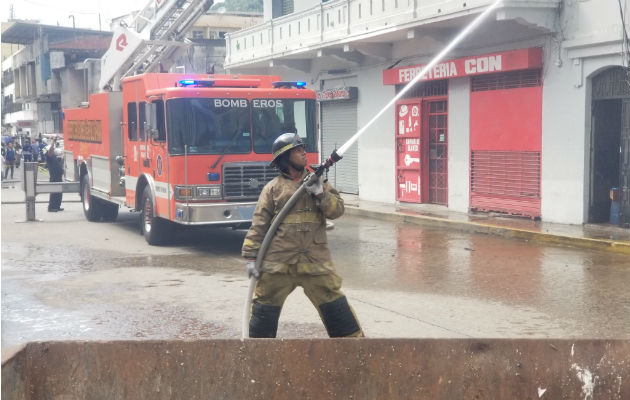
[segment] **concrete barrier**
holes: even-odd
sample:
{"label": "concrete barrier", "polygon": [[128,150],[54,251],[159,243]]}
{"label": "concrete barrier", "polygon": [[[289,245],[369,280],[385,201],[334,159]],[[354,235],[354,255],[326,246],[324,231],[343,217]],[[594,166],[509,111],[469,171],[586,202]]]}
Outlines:
{"label": "concrete barrier", "polygon": [[602,399],[630,399],[630,340],[389,339],[350,339],[280,340],[249,339],[245,340],[80,342],[52,342],[30,343],[2,364],[2,399],[152,399],[361,399]]}

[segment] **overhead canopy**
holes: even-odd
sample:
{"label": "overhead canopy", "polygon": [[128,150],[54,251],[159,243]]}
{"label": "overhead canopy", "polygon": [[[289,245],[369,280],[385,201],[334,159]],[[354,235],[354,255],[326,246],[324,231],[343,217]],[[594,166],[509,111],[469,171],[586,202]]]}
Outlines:
{"label": "overhead canopy", "polygon": [[1,42],[4,43],[28,45],[33,43],[40,35],[47,35],[49,44],[60,42],[66,42],[70,40],[79,40],[98,37],[110,39],[113,34],[108,31],[99,31],[88,29],[74,28],[50,25],[44,25],[32,22],[18,21],[2,22],[2,29]]}

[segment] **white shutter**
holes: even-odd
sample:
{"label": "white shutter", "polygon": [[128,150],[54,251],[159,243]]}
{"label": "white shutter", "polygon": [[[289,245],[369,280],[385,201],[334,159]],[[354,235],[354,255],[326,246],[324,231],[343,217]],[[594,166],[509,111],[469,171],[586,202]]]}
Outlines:
{"label": "white shutter", "polygon": [[[326,158],[331,154],[333,150],[340,147],[356,133],[357,129],[357,100],[350,101],[337,101],[321,103],[322,109],[322,158]],[[340,192],[352,194],[358,194],[358,157],[357,142],[345,152],[342,160],[332,167],[328,173],[328,178],[331,184],[337,188]]]}

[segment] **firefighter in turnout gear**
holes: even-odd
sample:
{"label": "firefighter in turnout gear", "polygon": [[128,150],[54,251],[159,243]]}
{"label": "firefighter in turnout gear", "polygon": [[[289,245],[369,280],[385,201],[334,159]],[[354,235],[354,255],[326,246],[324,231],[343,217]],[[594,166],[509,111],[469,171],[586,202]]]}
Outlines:
{"label": "firefighter in turnout gear", "polygon": [[342,279],[335,271],[327,244],[326,229],[326,218],[333,219],[340,217],[344,211],[344,203],[339,194],[329,183],[318,180],[313,184],[306,187],[306,191],[279,226],[262,263],[262,274],[253,267],[258,251],[271,222],[308,175],[306,152],[301,138],[296,133],[284,133],[275,140],[272,147],[273,159],[271,165],[277,167],[281,173],[263,188],[254,213],[252,224],[245,238],[242,248],[242,254],[247,260],[248,273],[257,277],[249,323],[250,338],[276,338],[280,312],[287,297],[297,286],[301,286],[309,299],[317,309],[330,337],[362,337],[363,333],[355,314],[341,290]]}

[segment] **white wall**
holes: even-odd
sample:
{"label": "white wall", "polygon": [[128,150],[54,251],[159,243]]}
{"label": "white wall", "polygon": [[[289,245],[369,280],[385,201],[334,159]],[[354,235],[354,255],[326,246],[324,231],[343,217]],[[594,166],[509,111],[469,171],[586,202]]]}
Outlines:
{"label": "white wall", "polygon": [[557,55],[545,57],[545,65],[543,81],[542,192],[542,217],[543,221],[571,224],[580,224],[588,222],[588,214],[590,183],[591,97],[591,77],[607,67],[621,65],[621,57],[615,55],[568,59],[564,57],[560,68],[556,64]]}
{"label": "white wall", "polygon": [[470,167],[470,78],[449,79],[448,108],[448,206],[450,210],[461,212],[468,212],[469,205]]}
{"label": "white wall", "polygon": [[[359,195],[362,200],[390,203],[395,203],[395,124],[394,111],[393,107],[384,113],[363,133],[358,142],[359,158]],[[395,95],[395,86],[383,85],[382,80],[382,66],[360,71],[357,78],[359,90],[358,95],[357,125],[359,130],[366,125]]]}
{"label": "white wall", "polygon": [[585,191],[584,184],[585,162],[585,132],[589,129],[586,123],[585,86],[575,87],[573,66],[567,61],[561,67],[557,67],[552,59],[546,57],[544,61],[542,123],[542,165],[541,212],[543,221],[560,223],[579,224],[583,222],[585,211]]}

